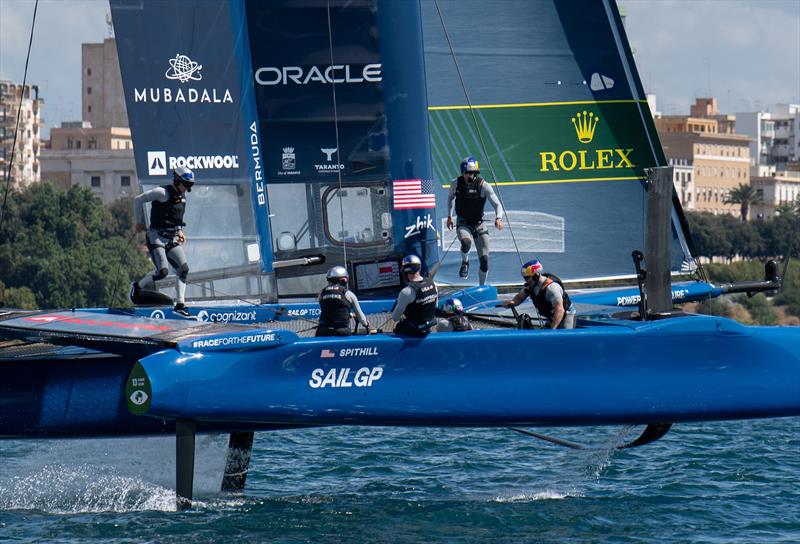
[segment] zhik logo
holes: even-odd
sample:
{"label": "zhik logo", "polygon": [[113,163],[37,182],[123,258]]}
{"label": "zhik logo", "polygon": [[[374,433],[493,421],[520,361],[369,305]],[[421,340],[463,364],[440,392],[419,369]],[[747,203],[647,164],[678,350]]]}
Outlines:
{"label": "zhik logo", "polygon": [[165,175],[167,174],[166,166],[167,162],[165,151],[147,151],[148,175],[152,176]]}

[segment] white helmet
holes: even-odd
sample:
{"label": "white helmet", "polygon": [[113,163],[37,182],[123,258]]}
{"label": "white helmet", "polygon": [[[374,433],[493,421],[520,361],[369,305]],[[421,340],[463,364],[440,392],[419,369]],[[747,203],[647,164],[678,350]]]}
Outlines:
{"label": "white helmet", "polygon": [[348,279],[349,275],[345,267],[338,265],[329,269],[326,275],[326,280],[334,282],[340,282],[345,283]]}
{"label": "white helmet", "polygon": [[191,191],[191,188],[195,182],[195,178],[193,172],[188,167],[178,165],[173,170],[173,183],[177,185],[177,184],[181,184],[185,186],[187,191]]}
{"label": "white helmet", "polygon": [[419,257],[415,255],[411,254],[403,258],[401,264],[401,268],[403,272],[419,272],[422,267],[422,263]]}
{"label": "white helmet", "polygon": [[448,315],[458,313],[464,313],[464,308],[462,302],[457,298],[450,298],[445,301],[441,309]]}

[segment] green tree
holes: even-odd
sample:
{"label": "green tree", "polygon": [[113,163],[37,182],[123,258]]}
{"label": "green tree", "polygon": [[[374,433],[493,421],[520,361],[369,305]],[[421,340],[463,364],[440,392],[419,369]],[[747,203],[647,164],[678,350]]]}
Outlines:
{"label": "green tree", "polygon": [[0,282],[0,307],[23,309],[37,309],[36,299],[32,291],[26,287],[16,288],[7,288],[1,280]]}
{"label": "green tree", "polygon": [[732,189],[724,201],[727,204],[740,204],[741,221],[747,221],[751,205],[759,203],[762,201],[760,193],[749,184],[740,183],[736,188]]}
{"label": "green tree", "polygon": [[688,212],[686,215],[690,230],[698,256],[712,257],[717,256],[730,256],[732,252],[732,246],[729,233],[723,226],[719,217],[709,213],[703,212]]}
{"label": "green tree", "polygon": [[124,231],[130,224],[129,211],[123,213],[121,204],[111,213],[88,189],[75,186],[66,191],[60,191],[50,184],[42,182],[10,196],[4,228],[0,234],[0,278],[9,289],[27,288],[35,297],[36,303],[40,308],[99,306],[127,304],[127,285],[130,280],[143,274],[148,268],[147,259],[135,243],[130,230]]}
{"label": "green tree", "polygon": [[753,323],[761,325],[775,325],[778,321],[777,315],[774,308],[763,294],[759,293],[752,297],[745,295],[740,295],[735,297],[735,301],[745,307],[751,315]]}

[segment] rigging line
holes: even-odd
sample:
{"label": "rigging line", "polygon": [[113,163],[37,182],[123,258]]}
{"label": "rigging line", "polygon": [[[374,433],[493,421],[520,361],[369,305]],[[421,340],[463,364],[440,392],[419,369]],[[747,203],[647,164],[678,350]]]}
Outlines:
{"label": "rigging line", "polygon": [[[457,60],[452,43],[449,36],[439,5],[438,0],[434,0],[434,2],[445,36],[460,82],[477,134],[493,180],[497,182],[497,177],[495,174],[484,139],[477,121],[476,115]],[[521,266],[522,258],[517,244],[509,214],[504,202],[500,193],[499,186],[494,186],[497,192],[497,196],[506,214],[506,222]]]}
{"label": "rigging line", "polygon": [[[331,84],[333,101],[334,119],[334,124],[336,139],[336,149],[335,153],[337,162],[336,167],[338,182],[338,193],[340,208],[340,214],[342,242],[344,262],[345,268],[347,265],[347,244],[345,232],[345,228],[342,193],[342,174],[340,166],[342,164],[340,156],[340,147],[338,125],[338,113],[336,95],[336,88],[335,78],[331,78]],[[334,66],[332,35],[331,15],[330,0],[327,0],[327,20],[329,40],[330,66]]]}
{"label": "rigging line", "polygon": [[445,259],[450,250],[451,250],[452,246],[458,238],[457,234],[454,233],[454,235],[453,239],[446,250],[445,251],[440,260],[440,262],[444,262]]}
{"label": "rigging line", "polygon": [[15,130],[10,159],[6,177],[6,184],[2,207],[0,214],[0,231],[1,233],[6,214],[8,196],[10,189],[11,173],[15,157],[16,145],[21,115],[21,110],[24,96],[30,55],[31,51],[39,0],[36,0],[33,13],[32,22],[22,84],[20,91],[20,100],[18,108]]}
{"label": "rigging line", "polygon": [[[125,256],[127,256],[132,242],[138,233],[134,230],[128,239],[124,249],[124,254],[122,259],[120,259],[119,265],[117,268],[117,274],[119,274],[125,260]],[[109,306],[113,305],[115,299],[117,290],[119,286],[119,281],[114,283],[114,288],[111,295],[110,300]]]}

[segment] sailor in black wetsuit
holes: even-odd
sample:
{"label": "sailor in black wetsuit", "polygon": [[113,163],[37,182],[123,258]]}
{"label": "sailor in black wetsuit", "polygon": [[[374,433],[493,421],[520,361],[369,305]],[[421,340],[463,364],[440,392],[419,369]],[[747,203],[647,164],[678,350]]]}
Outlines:
{"label": "sailor in black wetsuit", "polygon": [[321,313],[318,327],[315,336],[348,336],[352,334],[350,323],[351,312],[355,313],[357,319],[370,334],[375,334],[375,330],[371,329],[370,325],[361,309],[356,295],[347,288],[348,278],[347,270],[342,266],[334,266],[327,273],[328,285],[322,289],[319,298]]}
{"label": "sailor in black wetsuit", "polygon": [[503,208],[492,187],[479,174],[479,165],[477,159],[468,156],[461,163],[461,176],[451,182],[447,204],[447,226],[451,231],[454,227],[452,216],[453,203],[458,220],[455,225],[457,236],[461,244],[461,252],[462,262],[459,272],[459,277],[467,279],[469,270],[469,261],[468,254],[474,239],[479,260],[479,285],[485,285],[488,273],[489,239],[488,228],[483,223],[485,202],[488,198],[495,210],[495,227],[499,230],[503,229]]}
{"label": "sailor in black wetsuit", "polygon": [[401,268],[408,284],[400,291],[392,313],[392,318],[397,324],[394,329],[395,334],[423,337],[428,335],[430,331],[437,323],[435,313],[438,301],[438,292],[436,286],[430,278],[423,278],[421,274],[422,264],[420,259],[415,255],[409,255],[402,259]]}
{"label": "sailor in black wetsuit", "polygon": [[472,326],[466,314],[465,314],[463,305],[458,298],[446,299],[442,307],[442,311],[444,318],[439,320],[437,327],[437,332],[458,332],[472,330]]}
{"label": "sailor in black wetsuit", "polygon": [[187,317],[190,315],[185,305],[185,296],[186,282],[189,270],[183,247],[185,236],[183,232],[186,201],[186,192],[190,191],[195,180],[192,170],[178,165],[173,171],[173,183],[159,187],[138,195],[134,200],[135,230],[139,232],[145,230],[144,218],[146,201],[151,203],[150,223],[146,233],[146,242],[154,267],[154,271],[131,284],[130,299],[135,305],[141,290],[152,289],[155,281],[165,278],[168,273],[168,262],[176,272],[176,298],[174,312]]}
{"label": "sailor in black wetsuit", "polygon": [[505,307],[517,306],[523,302],[526,298],[530,297],[539,314],[548,320],[550,329],[573,329],[575,324],[575,313],[571,306],[571,301],[563,287],[561,280],[553,274],[543,272],[541,263],[536,259],[525,263],[522,267],[521,272],[525,285],[512,299],[503,303]]}

